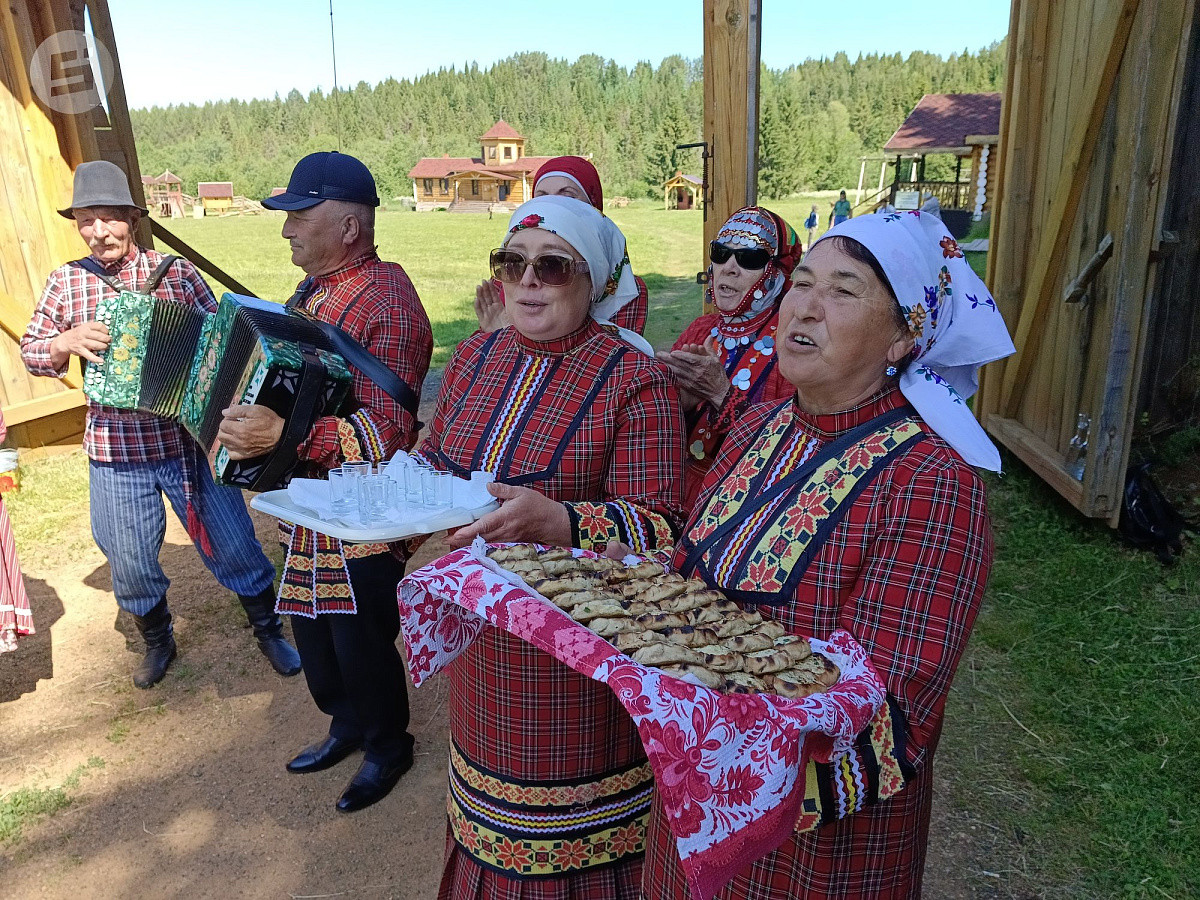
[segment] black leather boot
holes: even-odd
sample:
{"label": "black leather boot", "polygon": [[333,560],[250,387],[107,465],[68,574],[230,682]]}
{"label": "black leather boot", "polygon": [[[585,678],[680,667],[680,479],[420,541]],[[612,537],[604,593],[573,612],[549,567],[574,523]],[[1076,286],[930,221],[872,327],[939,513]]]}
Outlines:
{"label": "black leather boot", "polygon": [[268,588],[256,596],[250,597],[239,595],[239,599],[245,611],[261,651],[278,674],[285,676],[297,675],[302,669],[299,653],[283,638],[283,622],[275,612],[275,595],[272,588]]}
{"label": "black leather boot", "polygon": [[145,655],[141,663],[134,672],[133,681],[136,687],[146,689],[162,680],[171,661],[175,658],[177,650],[173,635],[172,621],[165,597],[144,616],[133,616],[146,647]]}

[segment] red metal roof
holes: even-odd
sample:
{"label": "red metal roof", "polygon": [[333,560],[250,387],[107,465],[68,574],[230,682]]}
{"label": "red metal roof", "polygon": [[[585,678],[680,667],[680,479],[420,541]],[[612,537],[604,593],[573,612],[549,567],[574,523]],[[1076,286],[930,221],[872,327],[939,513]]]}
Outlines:
{"label": "red metal roof", "polygon": [[445,178],[456,172],[474,168],[483,161],[473,158],[463,158],[441,157],[439,158],[422,158],[408,174],[409,178]]}
{"label": "red metal roof", "polygon": [[519,159],[506,162],[503,166],[493,166],[490,168],[521,171],[528,173],[535,173],[543,164],[556,157],[544,156],[524,156]]}
{"label": "red metal roof", "polygon": [[885,145],[884,152],[927,152],[966,147],[965,138],[969,135],[999,135],[1002,93],[997,92],[972,94],[926,94]]}
{"label": "red metal roof", "polygon": [[496,139],[525,139],[514,128],[502,119],[496,122],[482,137],[481,140]]}
{"label": "red metal roof", "polygon": [[197,189],[198,197],[203,198],[211,198],[216,199],[233,197],[233,187],[232,182],[199,182]]}

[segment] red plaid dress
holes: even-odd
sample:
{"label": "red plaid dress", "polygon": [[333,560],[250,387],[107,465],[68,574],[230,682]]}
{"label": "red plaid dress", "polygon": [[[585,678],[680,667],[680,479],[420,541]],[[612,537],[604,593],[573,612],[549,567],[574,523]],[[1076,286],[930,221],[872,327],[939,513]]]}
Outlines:
{"label": "red plaid dress", "polygon": [[[432,356],[433,340],[429,320],[413,285],[400,264],[384,262],[372,251],[332,273],[314,277],[315,287],[299,306],[320,319],[338,325],[398,375],[418,396]],[[322,472],[342,463],[343,459],[381,461],[413,446],[419,428],[415,418],[365,375],[353,369],[352,392],[357,409],[343,417],[325,416],[316,421],[306,440],[298,448],[298,457]],[[399,557],[405,557],[405,544],[350,544],[281,522],[281,541],[289,550],[281,582],[278,612],[310,616],[323,612],[355,612],[344,563],[331,569],[320,561],[360,558],[390,551]]]}
{"label": "red plaid dress", "polygon": [[[114,288],[83,268],[67,264],[51,273],[20,344],[22,359],[31,374],[62,378],[67,368],[55,369],[50,361],[50,344],[57,335],[94,318],[97,300],[114,293]],[[88,400],[83,447],[89,458],[98,462],[147,462],[180,457],[184,448],[182,427],[176,422],[145,412],[107,407]],[[216,311],[216,302],[210,289],[190,262],[179,258],[170,268],[153,293],[157,296],[196,306],[208,312]],[[135,247],[127,257],[105,268],[107,274],[132,292],[146,281],[164,257],[158,252]]]}
{"label": "red plaid dress", "polygon": [[739,326],[728,326],[718,312],[702,315],[689,325],[675,343],[673,350],[689,344],[701,345],[715,339],[717,351],[733,385],[720,409],[707,401],[687,413],[688,437],[685,489],[685,507],[691,511],[700,492],[701,487],[725,437],[738,419],[751,405],[785,398],[794,394],[795,388],[779,373],[774,345],[779,306],[777,304]]}
{"label": "red plaid dress", "polygon": [[644,334],[648,310],[648,290],[643,278],[635,276],[635,282],[638,288],[638,295],[614,314],[612,318],[613,323],[621,327],[640,334]]}
{"label": "red plaid dress", "polygon": [[[743,870],[719,896],[723,898],[919,898],[928,834],[933,756],[939,738],[946,696],[978,610],[992,558],[992,541],[983,485],[977,475],[931,431],[928,437],[890,461],[863,491],[811,560],[792,596],[784,604],[756,607],[792,632],[826,639],[837,627],[847,629],[866,648],[906,721],[906,758],[917,774],[899,795],[826,826],[793,837],[778,850]],[[706,482],[680,548],[703,523],[702,509],[742,458],[764,463],[754,449],[776,422],[787,426],[775,460],[788,455],[797,466],[816,449],[850,429],[906,402],[898,390],[889,388],[858,407],[833,415],[811,416],[786,403],[791,420],[774,418],[783,408],[779,403],[757,405],[728,436]],[[642,889],[648,900],[687,897],[686,883],[660,805],[654,805]],[[786,516],[787,504],[771,515]]]}
{"label": "red plaid dress", "polygon": [[[644,549],[671,542],[674,525],[682,516],[683,423],[678,400],[665,366],[637,352],[590,320],[580,331],[556,342],[534,343],[507,327],[491,334],[477,333],[458,347],[446,371],[430,435],[421,446],[422,455],[444,469],[493,471],[501,482],[528,486],[568,505],[576,546],[599,549],[614,538]],[[534,789],[591,782],[644,763],[645,757],[633,724],[609,690],[499,629],[490,628],[449,668],[451,737],[459,753],[473,766]],[[451,839],[440,897],[494,900],[637,897],[641,854],[616,850],[614,863],[561,877],[515,879],[483,866]]]}

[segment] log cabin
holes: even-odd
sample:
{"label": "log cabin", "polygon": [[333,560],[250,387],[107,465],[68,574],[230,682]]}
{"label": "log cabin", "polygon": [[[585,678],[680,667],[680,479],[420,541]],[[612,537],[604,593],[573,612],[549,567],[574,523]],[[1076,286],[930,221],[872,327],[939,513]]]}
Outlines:
{"label": "log cabin", "polygon": [[532,196],[532,178],[537,169],[552,157],[527,156],[525,152],[526,138],[501,118],[480,139],[480,156],[471,158],[444,156],[440,158],[421,158],[409,173],[413,183],[413,196],[418,212],[444,208],[453,211],[472,211],[485,212],[489,209],[510,211]]}

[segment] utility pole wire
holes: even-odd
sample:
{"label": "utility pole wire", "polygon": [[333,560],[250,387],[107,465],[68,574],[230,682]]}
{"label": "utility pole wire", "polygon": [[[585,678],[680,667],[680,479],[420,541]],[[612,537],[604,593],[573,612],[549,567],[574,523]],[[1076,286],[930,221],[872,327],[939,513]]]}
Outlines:
{"label": "utility pole wire", "polygon": [[335,113],[335,119],[339,153],[342,149],[342,133],[340,121],[340,113],[338,97],[338,85],[336,65],[336,50],[334,26],[333,0],[329,0],[331,39],[331,50],[333,69],[333,94]]}

